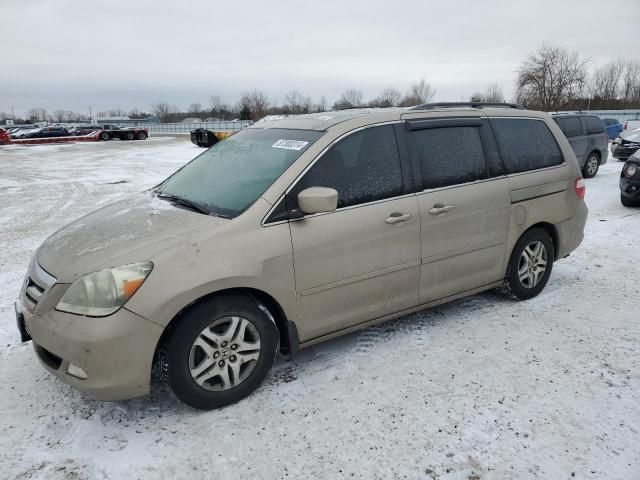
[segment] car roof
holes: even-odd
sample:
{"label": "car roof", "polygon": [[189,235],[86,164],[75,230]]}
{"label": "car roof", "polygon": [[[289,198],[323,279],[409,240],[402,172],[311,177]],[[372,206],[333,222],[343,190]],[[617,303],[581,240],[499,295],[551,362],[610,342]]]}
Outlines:
{"label": "car roof", "polygon": [[263,118],[253,124],[248,128],[282,128],[312,130],[324,131],[333,126],[346,121],[367,116],[373,120],[380,116],[407,111],[407,108],[358,108],[335,111],[331,111],[297,115],[270,115]]}
{"label": "car roof", "polygon": [[504,108],[499,106],[477,108],[470,105],[450,106],[439,106],[434,103],[433,108],[423,109],[416,107],[361,108],[296,115],[271,115],[259,120],[247,128],[256,128],[269,129],[274,128],[325,131],[339,124],[356,120],[360,123],[371,124],[390,121],[420,117],[447,116],[460,116],[465,114],[495,116],[514,116],[541,117],[546,113],[521,109]]}
{"label": "car roof", "polygon": [[586,112],[556,112],[550,114],[554,117],[560,117],[567,116],[565,117],[582,116],[588,116],[590,117],[601,118],[597,115],[592,113]]}

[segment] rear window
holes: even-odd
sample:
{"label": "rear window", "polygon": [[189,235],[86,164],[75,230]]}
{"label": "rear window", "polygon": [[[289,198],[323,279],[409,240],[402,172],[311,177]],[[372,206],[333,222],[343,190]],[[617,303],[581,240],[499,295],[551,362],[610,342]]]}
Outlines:
{"label": "rear window", "polygon": [[501,156],[508,174],[517,173],[559,165],[563,163],[563,157],[555,139],[544,121],[540,120],[516,118],[491,119]]}
{"label": "rear window", "polygon": [[560,119],[560,125],[566,137],[572,137],[576,136],[583,135],[582,125],[579,116],[573,117],[564,117]]}
{"label": "rear window", "polygon": [[584,116],[583,119],[586,128],[587,134],[593,134],[604,133],[604,126],[602,122],[598,117],[592,116]]}

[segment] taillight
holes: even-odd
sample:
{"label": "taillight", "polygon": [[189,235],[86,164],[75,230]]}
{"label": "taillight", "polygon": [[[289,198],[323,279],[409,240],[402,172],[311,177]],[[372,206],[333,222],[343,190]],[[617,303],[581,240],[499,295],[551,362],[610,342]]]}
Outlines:
{"label": "taillight", "polygon": [[623,129],[626,130],[627,130],[628,124],[628,122],[625,122]]}
{"label": "taillight", "polygon": [[574,185],[574,190],[576,194],[580,199],[584,199],[586,191],[586,184],[583,178],[578,176],[575,180]]}

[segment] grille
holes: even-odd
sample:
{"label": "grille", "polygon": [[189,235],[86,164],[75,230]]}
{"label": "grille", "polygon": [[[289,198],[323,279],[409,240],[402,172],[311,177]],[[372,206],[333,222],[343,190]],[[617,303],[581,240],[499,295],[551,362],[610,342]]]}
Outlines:
{"label": "grille", "polygon": [[43,301],[51,287],[55,284],[56,278],[52,276],[41,267],[37,262],[33,262],[30,268],[25,281],[24,298],[24,303],[31,312]]}
{"label": "grille", "polygon": [[28,276],[27,282],[27,286],[25,292],[25,296],[27,300],[31,303],[31,309],[35,308],[40,300],[45,291],[45,289],[34,282],[32,278]]}

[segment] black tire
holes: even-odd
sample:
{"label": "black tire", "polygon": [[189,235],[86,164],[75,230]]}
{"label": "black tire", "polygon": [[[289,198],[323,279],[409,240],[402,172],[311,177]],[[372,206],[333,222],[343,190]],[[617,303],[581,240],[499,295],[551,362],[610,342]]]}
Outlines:
{"label": "black tire", "polygon": [[137,137],[138,140],[144,140],[148,137],[147,136],[146,132],[142,131],[140,132],[138,132]]}
{"label": "black tire", "polygon": [[[511,255],[502,289],[504,293],[511,297],[521,300],[529,299],[538,295],[545,287],[551,274],[555,253],[554,245],[552,240],[548,233],[542,228],[533,228],[523,234],[516,244]],[[540,242],[546,250],[546,268],[539,281],[532,286],[525,285],[518,275],[525,248],[536,242]]]}
{"label": "black tire", "polygon": [[[197,304],[179,319],[179,323],[171,334],[166,346],[166,364],[164,368],[167,374],[170,386],[175,395],[184,403],[198,409],[207,410],[218,408],[234,403],[248,396],[261,384],[271,368],[277,352],[279,336],[277,328],[270,316],[259,307],[258,301],[249,295],[232,294],[209,299]],[[225,390],[211,391],[195,382],[190,369],[190,354],[195,341],[201,339],[201,333],[216,321],[223,321],[228,317],[239,317],[248,321],[255,329],[259,335],[260,345],[259,357],[255,362],[247,377],[235,386]],[[214,358],[227,358],[228,366],[223,367],[228,373],[233,358],[224,356]],[[216,368],[215,361],[212,368]]]}
{"label": "black tire", "polygon": [[582,173],[584,178],[593,178],[597,174],[600,164],[600,155],[596,152],[591,152],[587,158],[584,165],[582,169]]}
{"label": "black tire", "polygon": [[108,132],[101,132],[100,135],[100,139],[104,141],[109,140],[110,136]]}
{"label": "black tire", "polygon": [[135,137],[134,132],[127,132],[125,135],[126,140],[130,140],[128,141],[134,140]]}
{"label": "black tire", "polygon": [[620,197],[622,205],[628,207],[640,207],[640,200],[636,200],[628,198],[621,194],[621,197]]}

